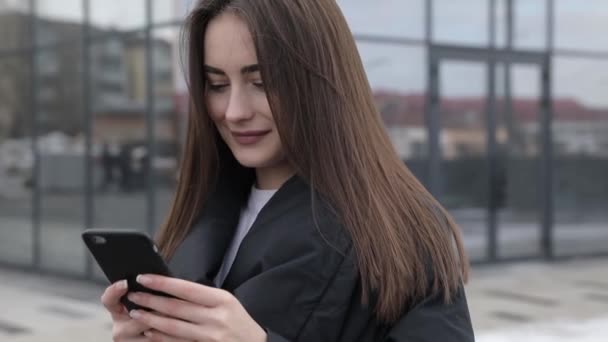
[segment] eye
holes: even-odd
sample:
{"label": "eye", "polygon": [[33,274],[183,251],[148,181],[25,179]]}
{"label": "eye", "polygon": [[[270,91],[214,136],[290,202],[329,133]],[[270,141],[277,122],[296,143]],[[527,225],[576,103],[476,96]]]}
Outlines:
{"label": "eye", "polygon": [[219,93],[224,91],[228,85],[229,84],[208,84],[208,89],[213,92]]}
{"label": "eye", "polygon": [[258,81],[256,82],[252,82],[252,83],[255,87],[261,89],[259,90],[264,90],[264,83],[262,81]]}

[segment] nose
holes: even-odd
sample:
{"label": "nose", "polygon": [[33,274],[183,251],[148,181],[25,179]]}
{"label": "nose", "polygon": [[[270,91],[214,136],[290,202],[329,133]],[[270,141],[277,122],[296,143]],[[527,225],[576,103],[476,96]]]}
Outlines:
{"label": "nose", "polygon": [[252,109],[249,98],[245,92],[240,89],[236,88],[231,92],[225,115],[225,119],[229,121],[236,122],[251,119],[253,116],[254,112]]}

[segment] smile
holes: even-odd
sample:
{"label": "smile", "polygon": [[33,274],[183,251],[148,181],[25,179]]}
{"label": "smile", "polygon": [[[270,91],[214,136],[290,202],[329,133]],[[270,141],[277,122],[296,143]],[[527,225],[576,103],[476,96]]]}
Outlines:
{"label": "smile", "polygon": [[231,131],[231,134],[236,142],[241,145],[250,145],[254,144],[258,142],[265,136],[271,132],[271,130],[259,130],[257,131],[247,131],[237,132]]}

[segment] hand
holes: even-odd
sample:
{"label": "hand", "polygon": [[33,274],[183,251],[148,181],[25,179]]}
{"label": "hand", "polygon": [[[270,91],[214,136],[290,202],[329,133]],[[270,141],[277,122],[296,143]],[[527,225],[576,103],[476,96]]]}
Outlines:
{"label": "hand", "polygon": [[243,341],[252,342],[258,341],[262,342],[266,341],[266,333],[253,319],[241,304],[233,295],[226,291],[183,280],[155,275],[139,275],[137,281],[148,288],[172,295],[177,298],[171,298],[143,293],[131,293],[128,298],[131,302],[153,309],[154,313],[140,310],[132,310],[130,314],[132,318],[153,329],[144,333],[152,341],[164,341],[239,342]]}
{"label": "hand", "polygon": [[120,298],[127,293],[128,287],[126,279],[113,284],[106,289],[101,297],[101,301],[107,310],[111,314],[112,320],[112,337],[114,342],[130,342],[149,341],[149,339],[143,335],[143,332],[150,329],[149,327],[142,323],[132,319],[125,308],[120,301]]}

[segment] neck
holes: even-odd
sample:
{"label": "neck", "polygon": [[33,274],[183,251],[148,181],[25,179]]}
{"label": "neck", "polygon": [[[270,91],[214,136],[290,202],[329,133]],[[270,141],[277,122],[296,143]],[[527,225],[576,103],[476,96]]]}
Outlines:
{"label": "neck", "polygon": [[293,167],[286,161],[277,165],[271,166],[273,167],[256,168],[256,187],[261,190],[276,190],[280,188],[285,182],[295,174]]}

